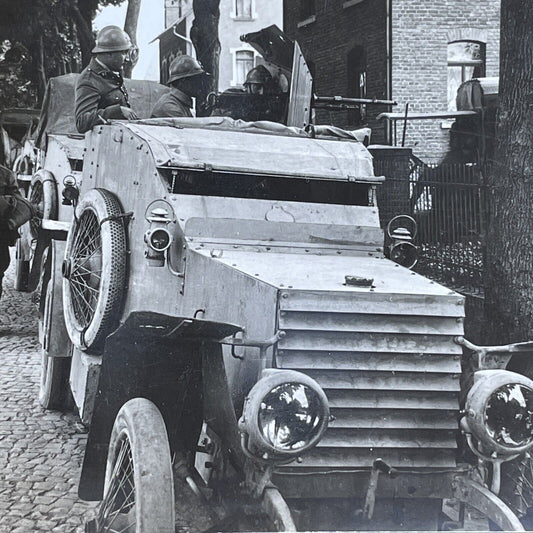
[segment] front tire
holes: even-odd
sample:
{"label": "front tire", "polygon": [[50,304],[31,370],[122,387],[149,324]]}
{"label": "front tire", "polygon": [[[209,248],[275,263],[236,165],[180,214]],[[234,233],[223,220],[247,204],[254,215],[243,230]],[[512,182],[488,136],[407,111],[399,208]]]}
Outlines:
{"label": "front tire", "polygon": [[174,495],[173,478],[170,451],[166,429],[161,413],[153,403],[143,398],[135,398],[123,405],[116,418],[111,435],[107,461],[104,497],[92,530],[98,533],[118,531],[126,533],[174,533]]}
{"label": "front tire", "polygon": [[25,255],[23,251],[23,245],[20,238],[16,240],[15,255],[15,273],[14,290],[22,292],[27,292],[28,288],[28,284],[30,269],[30,261],[27,259],[25,259]]}
{"label": "front tire", "polygon": [[[528,531],[533,530],[533,459],[529,453],[521,456],[515,460],[503,463],[501,469],[501,487],[499,495],[502,499],[516,514],[524,526]],[[512,370],[533,380],[533,361],[516,359],[508,366],[508,370]]]}

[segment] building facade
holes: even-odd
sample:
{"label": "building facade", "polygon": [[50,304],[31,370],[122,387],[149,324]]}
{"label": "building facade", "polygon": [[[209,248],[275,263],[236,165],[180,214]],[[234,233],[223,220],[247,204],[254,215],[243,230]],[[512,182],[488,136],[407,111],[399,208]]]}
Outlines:
{"label": "building facade", "polygon": [[[252,32],[273,24],[283,28],[283,0],[220,0],[219,40],[221,45],[219,68],[219,92],[232,87],[237,88],[241,87],[249,70],[261,62],[260,57],[252,47],[239,39],[241,35]],[[178,39],[182,42],[181,47],[185,53],[194,55],[194,49],[189,37],[194,16],[192,6],[192,0],[165,0],[165,25],[167,29],[162,36],[168,38],[172,32],[177,39],[173,38],[176,48]],[[168,58],[164,66],[161,56],[162,71],[164,71]]]}
{"label": "building facade", "polygon": [[[383,120],[376,120],[377,115],[385,111],[403,112],[408,102],[408,114],[454,111],[455,93],[460,82],[478,76],[498,76],[499,62],[499,32],[500,0],[284,0],[284,30],[291,37],[298,40],[314,74],[315,92],[321,96],[335,95],[395,100],[399,104],[393,107],[369,105],[362,109],[364,115],[363,120],[372,127],[372,143],[393,143],[393,128]],[[405,146],[410,146],[417,156],[428,162],[441,160],[448,150],[451,119],[409,120],[405,130]],[[317,116],[320,121],[348,128],[353,127],[359,117],[353,112],[320,112]],[[401,142],[404,122],[398,122],[397,142]]]}

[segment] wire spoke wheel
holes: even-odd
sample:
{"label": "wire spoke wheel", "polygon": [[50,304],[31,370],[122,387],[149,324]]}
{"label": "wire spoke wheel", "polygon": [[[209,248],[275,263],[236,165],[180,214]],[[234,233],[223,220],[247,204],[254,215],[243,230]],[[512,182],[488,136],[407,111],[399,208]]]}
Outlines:
{"label": "wire spoke wheel", "polygon": [[136,398],[126,403],[120,410],[115,420],[109,446],[104,494],[95,523],[96,533],[174,533],[174,490],[171,458],[165,424],[159,411],[153,403],[143,398]]}
{"label": "wire spoke wheel", "polygon": [[103,189],[91,189],[80,201],[77,207],[75,222],[68,235],[64,267],[63,296],[67,331],[73,343],[82,349],[102,350],[107,335],[113,331],[119,322],[126,282],[126,233],[121,208],[115,196]]}
{"label": "wire spoke wheel", "polygon": [[69,281],[72,292],[72,301],[75,316],[81,327],[86,328],[95,314],[98,301],[102,268],[102,246],[99,226],[96,213],[87,209],[79,220],[79,227],[71,254],[71,271]]}
{"label": "wire spoke wheel", "polygon": [[103,532],[123,532],[127,533],[131,532],[135,532],[136,521],[135,514],[135,493],[134,470],[133,460],[130,442],[126,436],[124,435],[120,442],[118,451],[111,477],[111,482],[105,495],[98,514],[97,522]]}
{"label": "wire spoke wheel", "polygon": [[[499,495],[502,499],[517,515],[527,530],[533,529],[533,460],[531,456],[532,450],[516,459],[502,464],[501,471],[501,487]],[[528,377],[533,380],[533,361],[529,361],[521,362],[517,360],[516,367],[510,365],[507,369],[515,371]]]}

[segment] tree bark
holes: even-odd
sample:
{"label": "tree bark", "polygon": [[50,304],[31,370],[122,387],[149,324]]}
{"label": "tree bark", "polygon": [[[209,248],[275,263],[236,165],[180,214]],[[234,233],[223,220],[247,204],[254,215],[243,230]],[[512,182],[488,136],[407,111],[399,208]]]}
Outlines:
{"label": "tree bark", "polygon": [[488,170],[488,211],[485,266],[486,272],[486,311],[488,343],[498,344],[533,339],[533,116],[533,31],[533,4],[522,0],[501,0],[500,78],[499,95],[499,118],[496,133],[496,148]]}
{"label": "tree bark", "polygon": [[207,78],[197,102],[197,113],[200,117],[208,112],[205,109],[205,103],[207,94],[218,90],[220,45],[218,29],[220,15],[219,6],[220,0],[194,0],[193,5],[194,19],[190,32],[190,36],[196,51],[196,57],[206,71],[210,74]]}
{"label": "tree bark", "polygon": [[47,79],[45,69],[44,46],[42,33],[36,39],[32,48],[32,54],[37,90],[37,97],[40,104],[43,100],[47,83]]}
{"label": "tree bark", "polygon": [[124,30],[129,36],[132,42],[132,55],[131,53],[132,63],[127,63],[124,67],[124,76],[127,78],[131,78],[133,69],[136,63],[138,58],[137,35],[137,28],[141,4],[141,0],[128,0],[127,11],[125,19]]}
{"label": "tree bark", "polygon": [[92,31],[92,20],[87,21],[86,17],[80,10],[78,6],[73,4],[72,10],[77,29],[77,33],[79,41],[82,59],[82,68],[85,68],[91,59],[91,52],[95,44],[95,43]]}

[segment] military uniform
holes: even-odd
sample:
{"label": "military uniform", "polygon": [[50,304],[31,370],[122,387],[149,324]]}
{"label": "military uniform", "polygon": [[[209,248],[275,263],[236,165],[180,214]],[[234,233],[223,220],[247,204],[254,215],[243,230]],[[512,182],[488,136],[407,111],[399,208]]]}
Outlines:
{"label": "military uniform", "polygon": [[[12,246],[15,242],[18,236],[18,232],[15,230],[9,230],[7,223],[7,217],[3,216],[0,219],[0,297],[2,292],[2,281],[4,274],[10,263],[10,259],[9,246]],[[0,164],[0,197],[7,195],[20,196],[15,176],[12,171]]]}
{"label": "military uniform", "polygon": [[93,57],[88,65],[82,72],[77,80],[75,94],[75,109],[76,127],[80,133],[85,133],[98,124],[103,124],[108,119],[119,119],[124,118],[120,108],[122,106],[130,107],[127,93],[122,76],[110,70]]}
{"label": "military uniform", "polygon": [[153,118],[170,117],[193,117],[191,110],[193,106],[192,98],[187,95],[182,91],[175,87],[171,87],[169,92],[163,95],[156,103],[153,109],[151,117]]}

